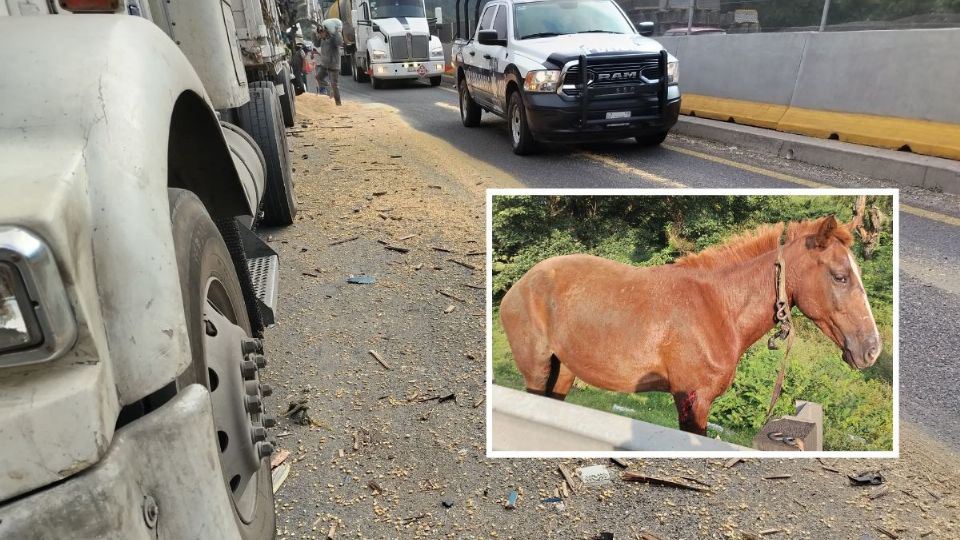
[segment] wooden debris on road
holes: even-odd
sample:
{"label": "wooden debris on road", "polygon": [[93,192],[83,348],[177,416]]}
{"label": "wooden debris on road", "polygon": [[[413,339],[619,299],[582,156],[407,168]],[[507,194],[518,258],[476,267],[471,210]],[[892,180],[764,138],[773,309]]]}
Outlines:
{"label": "wooden debris on road", "polygon": [[626,469],[629,465],[625,460],[618,458],[613,457],[609,459],[617,465],[621,467]]}
{"label": "wooden debris on road", "polygon": [[393,245],[385,242],[381,242],[384,246],[385,249],[401,253],[407,253],[411,250],[405,247]]}
{"label": "wooden debris on road", "polygon": [[448,261],[454,263],[472,270],[476,270],[476,266],[473,265],[469,263],[463,262],[449,257]]}
{"label": "wooden debris on road", "polygon": [[624,481],[635,482],[640,482],[669,487],[673,487],[701,492],[710,492],[709,488],[703,487],[665,478],[650,476],[634,471],[623,471],[621,477]]}
{"label": "wooden debris on road", "polygon": [[731,458],[725,462],[724,467],[726,468],[730,468],[744,461],[744,459],[739,457],[733,457],[735,458]]}
{"label": "wooden debris on road", "polygon": [[900,536],[894,532],[880,526],[875,526],[876,530],[882,534],[890,538],[891,539],[896,540],[900,538]]}
{"label": "wooden debris on road", "polygon": [[639,535],[640,540],[666,540],[662,537],[649,532],[641,531]]}
{"label": "wooden debris on road", "polygon": [[566,485],[570,488],[571,493],[576,494],[577,490],[571,473],[568,471],[564,465],[560,465],[558,468],[565,481]]}
{"label": "wooden debris on road", "polygon": [[353,241],[359,239],[359,236],[355,236],[351,237],[335,241],[329,244],[329,246],[334,246],[342,244]]}
{"label": "wooden debris on road", "polygon": [[890,491],[888,486],[884,486],[884,487],[870,494],[868,497],[871,500],[875,500],[884,496],[889,495]]}
{"label": "wooden debris on road", "polygon": [[337,523],[335,520],[331,525],[328,531],[326,536],[327,540],[334,540],[336,534],[337,528]]}
{"label": "wooden debris on road", "polygon": [[275,469],[285,461],[290,455],[290,451],[286,449],[281,448],[275,453],[271,459],[271,469]]}
{"label": "wooden debris on road", "polygon": [[444,313],[447,314],[452,313],[456,308],[457,307],[453,305],[449,305],[448,307],[444,309]]}
{"label": "wooden debris on road", "polygon": [[463,286],[473,289],[482,290],[486,290],[486,287],[481,285],[476,285],[465,283],[464,282]]}
{"label": "wooden debris on road", "polygon": [[371,481],[368,481],[367,485],[375,494],[376,495],[382,494],[384,491],[382,487],[374,480],[369,480]]}
{"label": "wooden debris on road", "polygon": [[451,250],[443,247],[431,245],[429,247],[434,250],[437,251],[448,253],[453,253],[455,252]]}
{"label": "wooden debris on road", "polygon": [[436,292],[441,295],[463,303],[468,303],[463,299],[451,293],[438,289],[436,289]]}
{"label": "wooden debris on road", "polygon": [[276,494],[289,475],[290,467],[289,463],[283,463],[271,472],[272,477],[273,491]]}
{"label": "wooden debris on road", "polygon": [[767,480],[779,480],[792,478],[792,474],[778,474],[774,475],[770,475],[762,477],[762,479]]}
{"label": "wooden debris on road", "polygon": [[772,529],[767,529],[759,531],[759,535],[761,536],[765,536],[779,533],[784,532],[786,532],[786,530],[782,528],[770,528]]}
{"label": "wooden debris on road", "polygon": [[470,251],[465,254],[465,256],[477,256],[484,255],[487,253],[484,251]]}
{"label": "wooden debris on road", "polygon": [[486,395],[482,396],[473,404],[473,408],[477,408],[478,407],[485,402]]}
{"label": "wooden debris on road", "polygon": [[402,242],[413,238],[417,236],[416,234],[410,234],[400,238],[396,241],[401,242]]}
{"label": "wooden debris on road", "polygon": [[374,350],[368,350],[369,354],[373,356],[385,369],[390,370],[392,369],[390,365],[384,361],[382,357]]}

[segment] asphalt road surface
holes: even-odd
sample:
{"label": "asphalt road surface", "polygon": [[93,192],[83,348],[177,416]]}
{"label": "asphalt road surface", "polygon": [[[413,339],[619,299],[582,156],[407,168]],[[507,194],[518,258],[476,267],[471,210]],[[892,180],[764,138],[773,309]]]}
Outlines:
{"label": "asphalt road surface", "polygon": [[[630,141],[574,146],[549,146],[539,155],[520,157],[511,153],[505,120],[485,113],[481,127],[469,130],[460,124],[456,91],[446,84],[439,88],[430,88],[423,82],[397,82],[380,91],[348,79],[342,81],[344,99],[360,102],[386,104],[394,107],[413,128],[446,141],[458,150],[507,173],[529,188],[650,188],[683,187],[706,188],[901,187],[892,182],[866,178],[700,140],[672,135],[662,147],[641,149]],[[901,418],[920,425],[925,431],[960,451],[960,362],[955,361],[960,347],[960,280],[955,269],[960,268],[960,197],[909,188],[901,190],[900,377]]]}

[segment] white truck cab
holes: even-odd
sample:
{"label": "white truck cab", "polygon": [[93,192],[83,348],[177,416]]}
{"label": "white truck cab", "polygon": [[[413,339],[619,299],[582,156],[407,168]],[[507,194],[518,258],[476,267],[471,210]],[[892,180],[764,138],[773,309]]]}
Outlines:
{"label": "white truck cab", "polygon": [[[344,19],[345,57],[344,67],[349,65],[354,80],[358,82],[370,81],[374,88],[380,88],[384,80],[413,79],[429,80],[432,86],[439,86],[445,67],[443,47],[438,37],[430,34],[430,23],[423,0],[339,0],[335,11]],[[335,12],[333,7],[328,12],[328,16]]]}
{"label": "white truck cab", "polygon": [[[507,118],[514,152],[524,155],[533,151],[537,142],[569,142],[607,140],[634,137],[642,144],[660,144],[677,120],[680,106],[677,61],[659,43],[645,36],[652,33],[652,23],[642,23],[640,33],[614,0],[493,0],[485,4],[472,36],[455,40],[452,55],[457,77],[462,122],[467,128],[478,125],[483,111]],[[463,13],[469,13],[465,3]]]}

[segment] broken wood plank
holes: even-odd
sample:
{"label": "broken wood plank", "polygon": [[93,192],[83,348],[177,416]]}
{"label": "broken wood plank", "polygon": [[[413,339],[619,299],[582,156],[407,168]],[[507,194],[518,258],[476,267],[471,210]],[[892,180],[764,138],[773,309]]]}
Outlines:
{"label": "broken wood plank", "polygon": [[666,478],[650,476],[634,471],[624,471],[621,476],[624,481],[633,482],[640,482],[669,487],[673,487],[701,492],[710,492],[708,488],[685,483]]}
{"label": "broken wood plank", "polygon": [[388,370],[392,369],[390,365],[384,361],[382,357],[375,351],[373,350],[368,350],[369,354],[373,356],[382,366]]}
{"label": "broken wood plank", "polygon": [[788,479],[792,477],[792,474],[777,474],[775,475],[770,475],[762,477],[762,479],[767,480],[775,480]]}
{"label": "broken wood plank", "polygon": [[444,296],[463,303],[468,303],[463,299],[451,293],[442,290],[436,289],[436,292]]}
{"label": "broken wood plank", "polygon": [[875,526],[876,530],[881,533],[893,540],[896,540],[900,538],[900,536],[894,532],[884,528],[880,526]]}
{"label": "broken wood plank", "polygon": [[470,251],[465,254],[465,256],[475,256],[484,255],[487,253],[484,251]]}
{"label": "broken wood plank", "polygon": [[572,476],[562,464],[558,468],[565,481],[569,488],[572,494],[576,494],[577,490]]}
{"label": "broken wood plank", "polygon": [[335,241],[329,244],[329,246],[334,246],[342,244],[353,241],[359,239],[359,236],[355,236],[351,237]]}
{"label": "broken wood plank", "polygon": [[271,460],[271,469],[276,468],[286,460],[290,454],[289,450],[280,448],[274,455]]}
{"label": "broken wood plank", "polygon": [[407,253],[411,250],[410,249],[405,247],[392,245],[390,244],[386,244],[384,245],[385,249],[401,253]]}
{"label": "broken wood plank", "polygon": [[476,266],[473,265],[469,263],[463,262],[449,257],[448,261],[462,266],[472,270],[476,270]]}
{"label": "broken wood plank", "polygon": [[613,457],[609,459],[617,465],[623,468],[628,468],[629,465],[625,460],[618,458]]}
{"label": "broken wood plank", "polygon": [[730,468],[738,464],[739,463],[744,461],[744,458],[735,457],[731,458],[725,462],[724,467],[726,468]]}
{"label": "broken wood plank", "polygon": [[434,250],[437,251],[448,253],[453,253],[455,252],[451,250],[443,247],[431,245],[429,247]]}

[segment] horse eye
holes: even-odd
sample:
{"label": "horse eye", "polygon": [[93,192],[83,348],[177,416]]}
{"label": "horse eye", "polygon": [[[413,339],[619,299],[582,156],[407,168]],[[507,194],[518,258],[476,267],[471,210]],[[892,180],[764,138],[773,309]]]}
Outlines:
{"label": "horse eye", "polygon": [[833,277],[836,283],[844,284],[847,283],[848,279],[849,278],[845,275],[834,275]]}

